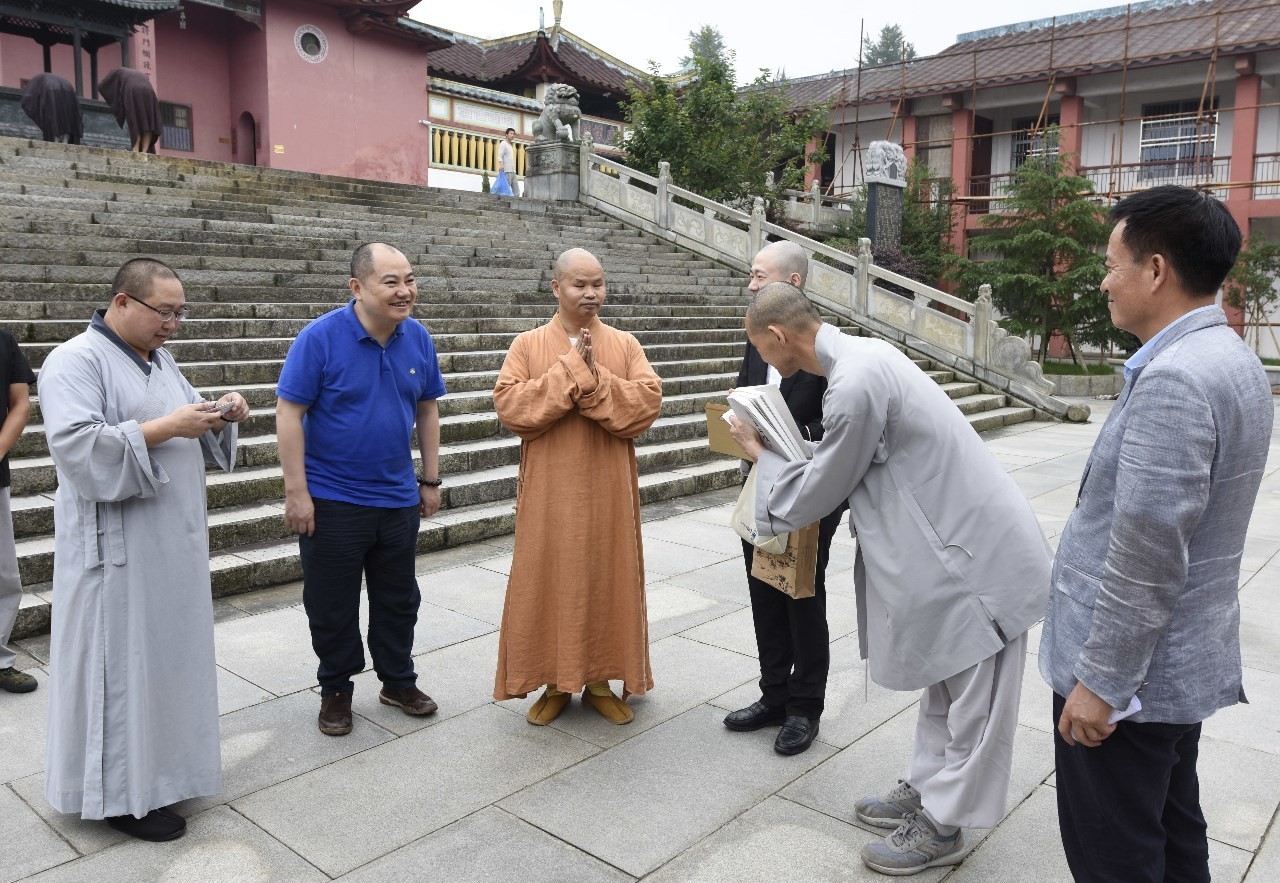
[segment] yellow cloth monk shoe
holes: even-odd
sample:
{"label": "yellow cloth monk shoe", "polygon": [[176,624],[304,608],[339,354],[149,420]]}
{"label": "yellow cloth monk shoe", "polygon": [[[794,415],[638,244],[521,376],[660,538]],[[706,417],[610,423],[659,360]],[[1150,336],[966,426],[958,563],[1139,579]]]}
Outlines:
{"label": "yellow cloth monk shoe", "polygon": [[571,694],[565,693],[549,696],[544,692],[530,708],[527,714],[528,723],[539,726],[546,726],[558,717],[571,700]]}
{"label": "yellow cloth monk shoe", "polygon": [[624,725],[630,723],[634,717],[633,711],[622,699],[611,693],[606,696],[597,696],[585,689],[581,696],[584,704],[594,709],[609,722],[616,725]]}

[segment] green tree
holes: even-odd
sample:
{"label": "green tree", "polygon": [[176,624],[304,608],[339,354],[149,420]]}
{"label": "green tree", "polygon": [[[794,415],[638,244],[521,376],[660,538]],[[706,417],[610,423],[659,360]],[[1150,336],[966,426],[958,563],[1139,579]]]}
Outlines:
{"label": "green tree", "polygon": [[870,66],[912,60],[917,56],[913,44],[905,40],[905,35],[897,23],[883,26],[877,39],[864,47],[861,66]]}
{"label": "green tree", "polygon": [[805,165],[825,159],[822,151],[808,152],[810,142],[820,144],[830,117],[827,106],[792,113],[784,83],[773,81],[764,70],[745,90],[737,88],[732,51],[725,51],[714,28],[702,28],[691,44],[693,71],[691,79],[678,90],[653,67],[653,76],[642,86],[633,88],[624,109],[629,135],[624,143],[631,167],[656,176],[659,161],[669,161],[674,183],[707,198],[748,210],[757,195],[772,202],[776,191],[766,184],[771,171],[782,170],[775,187],[802,187]]}
{"label": "green tree", "polygon": [[722,36],[717,29],[709,25],[704,25],[698,30],[688,32],[690,55],[681,58],[679,62],[682,69],[692,67],[697,59],[712,60],[725,57],[728,51],[724,44]]}
{"label": "green tree", "polygon": [[1078,343],[1085,342],[1100,346],[1123,339],[1111,323],[1105,297],[1098,288],[1104,273],[1101,249],[1110,231],[1102,210],[1092,198],[1094,188],[1090,180],[1071,174],[1063,157],[1053,155],[1032,158],[1016,171],[1007,198],[997,204],[999,211],[982,218],[988,233],[970,239],[970,254],[991,254],[991,259],[979,262],[963,257],[956,258],[955,273],[966,296],[974,296],[982,282],[992,285],[994,304],[1003,315],[1002,325],[1015,334],[1036,334],[1040,338],[1039,360],[1044,361],[1051,337],[1057,332],[1067,341],[1073,360],[1079,365]]}
{"label": "green tree", "polygon": [[1244,311],[1246,328],[1253,328],[1253,344],[1256,353],[1260,350],[1262,329],[1266,327],[1270,333],[1273,344],[1280,350],[1275,333],[1268,323],[1272,310],[1280,300],[1275,284],[1280,275],[1280,244],[1255,233],[1249,237],[1228,277],[1223,293],[1225,304]]}

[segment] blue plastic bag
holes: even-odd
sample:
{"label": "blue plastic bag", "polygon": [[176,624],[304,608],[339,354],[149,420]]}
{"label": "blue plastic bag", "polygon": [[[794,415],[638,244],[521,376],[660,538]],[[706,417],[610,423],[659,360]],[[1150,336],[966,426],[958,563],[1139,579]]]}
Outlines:
{"label": "blue plastic bag", "polygon": [[491,193],[504,196],[512,196],[513,192],[506,176],[505,171],[499,171],[496,178],[495,182],[491,188]]}

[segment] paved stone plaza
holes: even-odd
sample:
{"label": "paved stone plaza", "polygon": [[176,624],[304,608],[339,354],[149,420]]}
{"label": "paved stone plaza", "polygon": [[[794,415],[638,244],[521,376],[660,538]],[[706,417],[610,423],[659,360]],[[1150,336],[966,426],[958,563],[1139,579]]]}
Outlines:
{"label": "paved stone plaza", "polygon": [[[165,845],[130,841],[105,826],[54,813],[42,797],[48,638],[21,641],[20,665],[41,679],[42,689],[27,695],[0,694],[0,883],[12,881],[359,881],[731,881],[778,876],[815,881],[885,880],[861,866],[859,848],[878,834],[853,821],[853,800],[894,782],[910,747],[917,698],[867,684],[857,648],[850,537],[838,534],[828,575],[832,670],[819,740],[808,753],[784,759],[771,750],[775,730],[733,734],[720,725],[724,713],[758,699],[753,634],[739,541],[727,526],[733,490],[645,507],[645,547],[655,691],[631,701],[637,715],[631,726],[613,727],[575,701],[550,728],[534,728],[523,720],[530,699],[497,704],[490,699],[511,539],[473,545],[421,557],[419,570],[424,599],[415,646],[421,686],[439,702],[440,713],[422,721],[380,704],[372,671],[357,677],[356,728],[347,738],[327,738],[315,729],[314,662],[298,584],[215,601],[225,790],[219,796],[178,805],[190,821],[186,837]],[[1254,703],[1220,712],[1205,727],[1200,767],[1215,881],[1261,883],[1280,880],[1280,835],[1272,831],[1280,791],[1280,445],[1276,444],[1251,525],[1241,581],[1245,686]],[[1049,691],[1028,659],[1008,815],[992,832],[965,832],[976,848],[959,868],[931,870],[913,879],[973,883],[1069,881],[1056,830]],[[1095,416],[1089,425],[1026,423],[983,435],[989,448],[1016,478],[1054,541],[1073,505],[1079,476],[1109,402],[1090,401]]]}

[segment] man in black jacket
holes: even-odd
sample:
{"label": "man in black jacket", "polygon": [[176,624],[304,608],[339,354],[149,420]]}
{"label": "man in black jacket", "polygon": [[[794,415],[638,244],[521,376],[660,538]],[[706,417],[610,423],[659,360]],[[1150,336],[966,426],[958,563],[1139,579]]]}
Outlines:
{"label": "man in black jacket", "polygon": [[[829,635],[826,617],[825,574],[832,540],[847,504],[842,505],[820,521],[815,596],[796,600],[750,574],[754,547],[743,540],[744,553],[761,671],[761,700],[729,714],[723,722],[730,730],[747,731],[782,725],[773,749],[787,756],[808,750],[818,732],[829,666]],[[737,382],[738,386],[777,384],[804,438],[817,442],[823,437],[822,401],[827,379],[800,370],[786,379],[764,361],[748,340]],[[787,282],[803,290],[809,257],[801,246],[786,240],[765,245],[752,261],[748,290],[753,294],[770,282]]]}

